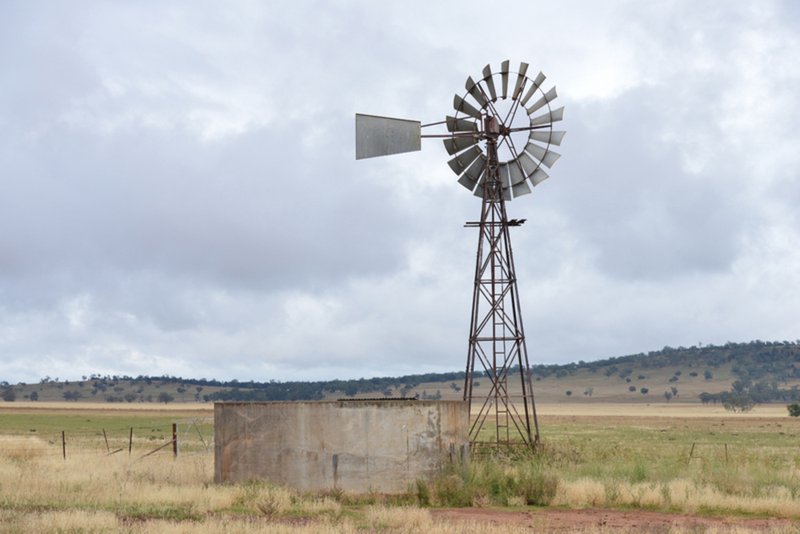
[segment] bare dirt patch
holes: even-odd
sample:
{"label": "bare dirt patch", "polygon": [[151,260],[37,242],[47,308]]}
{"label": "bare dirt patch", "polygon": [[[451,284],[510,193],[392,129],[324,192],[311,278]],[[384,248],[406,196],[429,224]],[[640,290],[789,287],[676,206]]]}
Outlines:
{"label": "bare dirt patch", "polygon": [[701,532],[712,529],[716,532],[724,532],[728,530],[762,532],[791,528],[795,524],[787,519],[766,519],[696,516],[637,510],[626,511],[603,509],[564,510],[506,511],[493,509],[471,508],[461,509],[436,509],[430,511],[434,518],[454,523],[463,522],[481,522],[499,526],[503,525],[529,528],[536,532],[564,532],[587,531],[666,533],[674,528],[691,531]]}

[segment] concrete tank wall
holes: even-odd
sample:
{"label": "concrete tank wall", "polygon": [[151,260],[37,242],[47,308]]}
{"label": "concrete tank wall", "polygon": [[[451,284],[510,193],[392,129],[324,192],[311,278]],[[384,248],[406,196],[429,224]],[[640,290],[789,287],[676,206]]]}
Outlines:
{"label": "concrete tank wall", "polygon": [[355,493],[374,491],[385,493],[405,492],[414,481],[435,474],[447,461],[464,461],[468,452],[469,416],[466,403],[459,401],[429,401],[373,400],[375,401],[215,403],[215,482],[222,482],[260,479],[306,491],[337,489]]}

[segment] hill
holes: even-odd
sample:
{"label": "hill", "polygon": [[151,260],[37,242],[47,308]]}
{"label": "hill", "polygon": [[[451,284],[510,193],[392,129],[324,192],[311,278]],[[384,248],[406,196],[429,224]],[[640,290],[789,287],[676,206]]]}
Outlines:
{"label": "hill", "polygon": [[[784,402],[800,400],[800,342],[765,342],[757,340],[747,343],[727,343],[721,346],[665,347],[661,350],[588,362],[533,366],[534,391],[538,402],[725,402],[733,395],[745,395],[755,402]],[[35,384],[10,384],[0,381],[0,396],[3,400],[140,402],[209,402],[219,400],[311,400],[369,397],[409,397],[453,399],[461,398],[465,375],[464,371],[362,379],[309,382],[252,381],[246,382],[170,377],[88,375],[79,381],[62,381],[45,377]],[[475,378],[474,389],[479,394],[490,386],[487,378]]]}

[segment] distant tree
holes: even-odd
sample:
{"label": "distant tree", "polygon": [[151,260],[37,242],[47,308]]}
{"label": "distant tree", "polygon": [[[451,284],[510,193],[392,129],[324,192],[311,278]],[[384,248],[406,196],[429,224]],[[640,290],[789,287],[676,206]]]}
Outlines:
{"label": "distant tree", "polygon": [[751,410],[754,406],[755,402],[748,392],[734,392],[727,396],[727,398],[722,402],[726,410],[736,412],[746,412]]}
{"label": "distant tree", "polygon": [[160,392],[157,398],[159,403],[168,403],[174,401],[174,397],[170,394],[164,391]]}
{"label": "distant tree", "polygon": [[565,393],[566,396],[570,396],[572,395],[572,391],[570,390],[566,390]]}
{"label": "distant tree", "polygon": [[790,416],[795,417],[800,417],[800,404],[796,403],[792,403],[792,404],[787,405],[787,409]]}
{"label": "distant tree", "polygon": [[689,374],[690,377],[697,377],[698,375],[699,374],[695,371],[691,371]]}
{"label": "distant tree", "polygon": [[678,388],[674,386],[673,385],[670,389],[673,396],[677,397],[678,395]]}
{"label": "distant tree", "polygon": [[593,387],[589,387],[584,390],[583,395],[591,397],[593,394]]}
{"label": "distant tree", "polygon": [[65,400],[68,401],[76,401],[82,396],[80,392],[78,391],[65,391],[62,395]]}
{"label": "distant tree", "polygon": [[628,387],[628,391],[631,392],[635,392],[637,388],[633,385],[632,385]]}
{"label": "distant tree", "polygon": [[33,401],[38,401],[39,396],[38,393],[39,392],[33,391],[30,395],[30,400]]}
{"label": "distant tree", "polygon": [[713,394],[707,392],[703,392],[699,394],[699,398],[703,404],[707,404],[711,402],[717,403],[717,397]]}
{"label": "distant tree", "polygon": [[642,387],[640,390],[641,394],[645,395],[649,393],[649,388],[645,387]]}
{"label": "distant tree", "polygon": [[711,380],[713,377],[713,373],[709,370],[705,370],[704,373],[704,379],[707,380]]}
{"label": "distant tree", "polygon": [[16,394],[12,388],[8,387],[8,388],[3,389],[1,393],[0,394],[0,398],[7,402],[14,402],[16,399]]}
{"label": "distant tree", "polygon": [[667,402],[668,402],[672,399],[673,395],[670,391],[665,391],[664,394],[664,396]]}

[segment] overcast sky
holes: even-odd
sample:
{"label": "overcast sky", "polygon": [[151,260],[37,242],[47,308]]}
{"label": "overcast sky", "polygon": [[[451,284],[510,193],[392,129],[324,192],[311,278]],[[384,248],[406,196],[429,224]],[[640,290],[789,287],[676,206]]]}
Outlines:
{"label": "overcast sky", "polygon": [[452,97],[488,63],[526,61],[558,88],[567,134],[549,180],[508,206],[509,216],[529,220],[512,234],[531,362],[567,363],[700,343],[800,339],[800,4],[793,1],[631,1],[434,2],[428,1],[167,2],[0,2],[0,381],[35,381],[42,377],[76,378],[90,373],[168,375],[247,380],[320,380],[459,370],[465,365],[477,230],[461,227],[479,216],[480,202],[457,184],[440,141],[427,140],[421,152],[354,161],[354,112],[436,121],[452,113]]}

